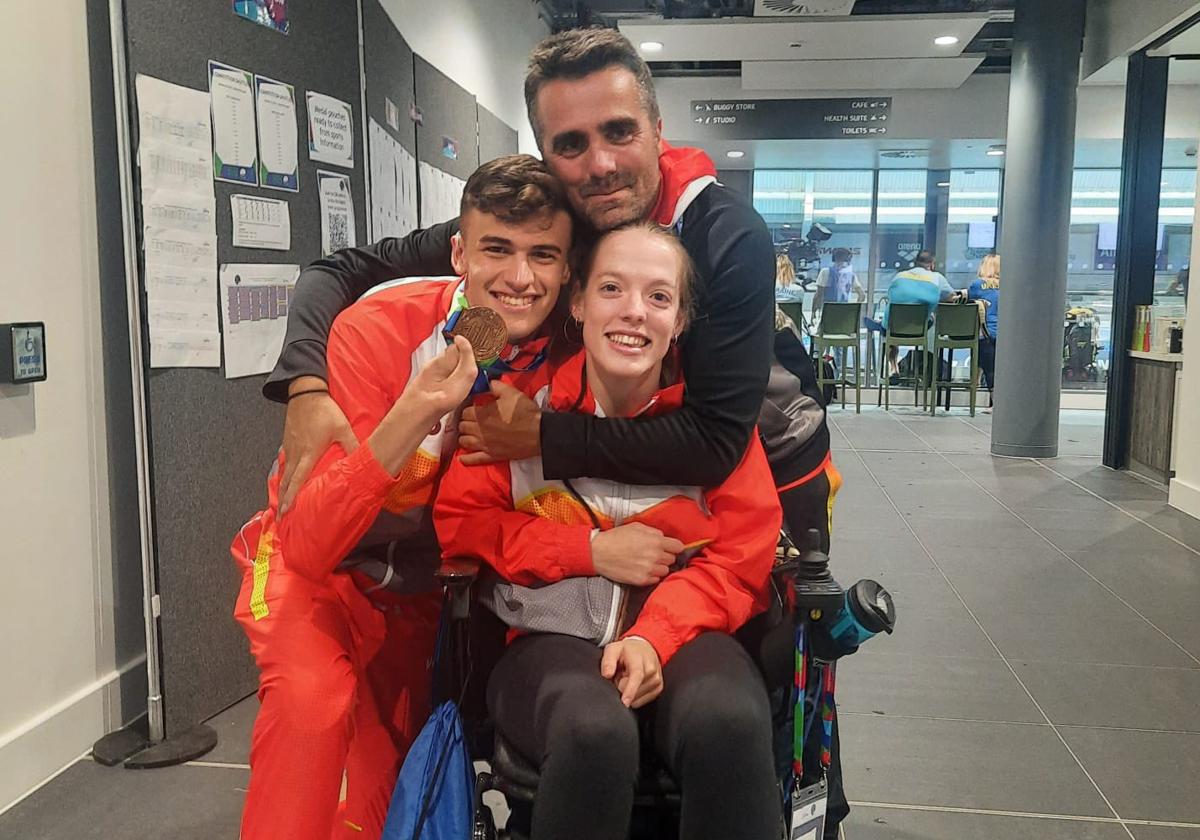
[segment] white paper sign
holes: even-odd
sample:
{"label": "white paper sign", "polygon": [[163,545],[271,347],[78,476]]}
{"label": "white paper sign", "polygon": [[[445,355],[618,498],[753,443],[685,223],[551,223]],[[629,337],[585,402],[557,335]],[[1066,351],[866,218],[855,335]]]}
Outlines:
{"label": "white paper sign", "polygon": [[139,139],[200,150],[207,156],[211,149],[211,131],[209,98],[204,92],[169,83],[153,77],[138,74],[135,81],[139,124]]}
{"label": "white paper sign", "polygon": [[143,191],[163,189],[200,195],[212,193],[211,157],[207,150],[175,145],[152,139],[144,139],[139,142],[138,159]]}
{"label": "white paper sign", "polygon": [[175,331],[163,329],[150,332],[150,344],[151,368],[171,367],[219,367],[221,355],[220,333],[216,332]]}
{"label": "white paper sign", "polygon": [[356,238],[354,212],[349,177],[341,174],[317,170],[321,218],[322,250],[325,255],[357,244]]}
{"label": "white paper sign", "polygon": [[418,164],[421,191],[420,212],[420,224],[426,227],[453,219],[459,215],[461,198],[465,185],[465,181],[424,162]]}
{"label": "white paper sign", "polygon": [[204,194],[146,187],[142,191],[143,224],[147,228],[172,228],[194,233],[211,234],[215,229],[215,198],[210,194]]}
{"label": "white paper sign", "polygon": [[236,194],[230,196],[233,233],[233,247],[257,248],[288,251],[291,247],[290,232],[290,213],[287,201],[256,196]]}
{"label": "white paper sign", "polygon": [[270,372],[274,366],[282,348],[290,305],[299,271],[299,265],[259,264],[222,264],[219,271],[220,305],[223,332],[226,379]]}
{"label": "white paper sign", "polygon": [[145,228],[144,233],[144,250],[146,261],[185,267],[210,267],[216,263],[217,238],[215,234],[195,233],[182,230],[163,228]]}
{"label": "white paper sign", "polygon": [[298,143],[294,86],[255,75],[255,100],[258,126],[259,184],[266,187],[294,192],[299,192],[298,171]]}
{"label": "white paper sign", "polygon": [[354,168],[353,121],[351,106],[343,101],[308,90],[306,97],[308,116],[309,159],[348,168]]}
{"label": "white paper sign", "polygon": [[213,175],[217,180],[251,184],[257,184],[257,149],[255,139],[255,114],[252,75],[242,70],[209,61],[209,80],[213,133]]}
{"label": "white paper sign", "polygon": [[404,236],[417,228],[417,166],[415,158],[381,126],[371,118],[368,133],[370,149],[372,224],[373,239]]}

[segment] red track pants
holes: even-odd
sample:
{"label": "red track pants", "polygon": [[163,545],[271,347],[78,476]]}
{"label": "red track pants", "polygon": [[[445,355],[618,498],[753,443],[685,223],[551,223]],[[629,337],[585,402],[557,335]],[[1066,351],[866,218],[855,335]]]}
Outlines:
{"label": "red track pants", "polygon": [[[348,576],[337,572],[321,585],[290,572],[274,557],[268,570],[243,561],[244,579],[234,614],[250,640],[251,652],[260,670],[259,697],[261,706],[253,731],[250,759],[251,775],[241,827],[241,840],[330,840],[335,837],[374,840],[380,836],[400,764],[429,714],[430,668],[440,603],[438,594],[407,597],[385,612],[370,603]],[[347,786],[345,802],[339,802],[344,772]]]}

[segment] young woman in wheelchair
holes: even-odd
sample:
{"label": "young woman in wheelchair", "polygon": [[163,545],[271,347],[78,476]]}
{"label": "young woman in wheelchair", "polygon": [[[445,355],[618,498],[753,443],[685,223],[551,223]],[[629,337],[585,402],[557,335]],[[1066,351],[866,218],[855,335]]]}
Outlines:
{"label": "young woman in wheelchair", "polygon": [[[558,481],[545,478],[540,458],[467,466],[456,456],[441,483],[433,517],[444,555],[479,557],[493,573],[482,585],[482,600],[511,627],[511,641],[488,684],[488,708],[501,736],[541,771],[532,822],[532,837],[620,840],[628,831],[639,764],[639,717],[653,731],[653,747],[681,788],[680,836],[692,840],[764,840],[778,836],[780,807],[772,764],[770,711],[761,676],[745,649],[730,635],[765,605],[781,514],[770,468],[756,434],[735,471],[719,487],[637,486],[587,478]],[[674,374],[674,342],[687,323],[692,269],[685,250],[668,231],[642,223],[601,236],[579,275],[569,311],[582,333],[583,349],[562,362],[508,380],[548,410],[628,417],[669,413],[682,404],[684,385]]]}

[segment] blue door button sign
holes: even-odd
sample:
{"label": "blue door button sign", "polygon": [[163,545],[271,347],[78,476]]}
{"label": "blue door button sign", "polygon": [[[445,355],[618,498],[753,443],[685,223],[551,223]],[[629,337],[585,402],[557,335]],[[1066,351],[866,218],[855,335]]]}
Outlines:
{"label": "blue door button sign", "polygon": [[[47,373],[44,323],[38,322],[0,324],[0,381],[18,384],[46,380]],[[3,332],[8,332],[9,336],[3,336]]]}

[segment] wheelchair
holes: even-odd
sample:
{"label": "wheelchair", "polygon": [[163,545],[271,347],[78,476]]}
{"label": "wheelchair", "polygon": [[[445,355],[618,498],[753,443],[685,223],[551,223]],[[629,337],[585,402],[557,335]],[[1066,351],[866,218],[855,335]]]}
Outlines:
{"label": "wheelchair", "polygon": [[[444,561],[436,576],[443,587],[446,628],[439,660],[446,665],[435,676],[435,693],[440,699],[458,698],[472,760],[488,762],[490,770],[475,774],[473,840],[526,840],[540,771],[498,733],[486,715],[486,687],[491,667],[505,651],[507,628],[485,608],[475,608],[473,593],[480,569],[478,561],[460,558]],[[768,608],[736,634],[759,665],[768,688],[776,685],[772,708],[790,706],[795,632],[792,583],[802,556],[786,534],[781,534],[771,578],[771,596]],[[677,837],[681,797],[678,785],[647,746],[649,731],[642,722],[642,754],[629,840],[666,840]],[[780,838],[787,838],[784,782],[790,765],[791,725],[781,741],[789,753],[781,759],[777,746],[776,765],[780,788]],[[489,790],[503,794],[511,812],[504,833],[498,832],[491,809],[482,801]],[[781,744],[779,730],[774,740]]]}

